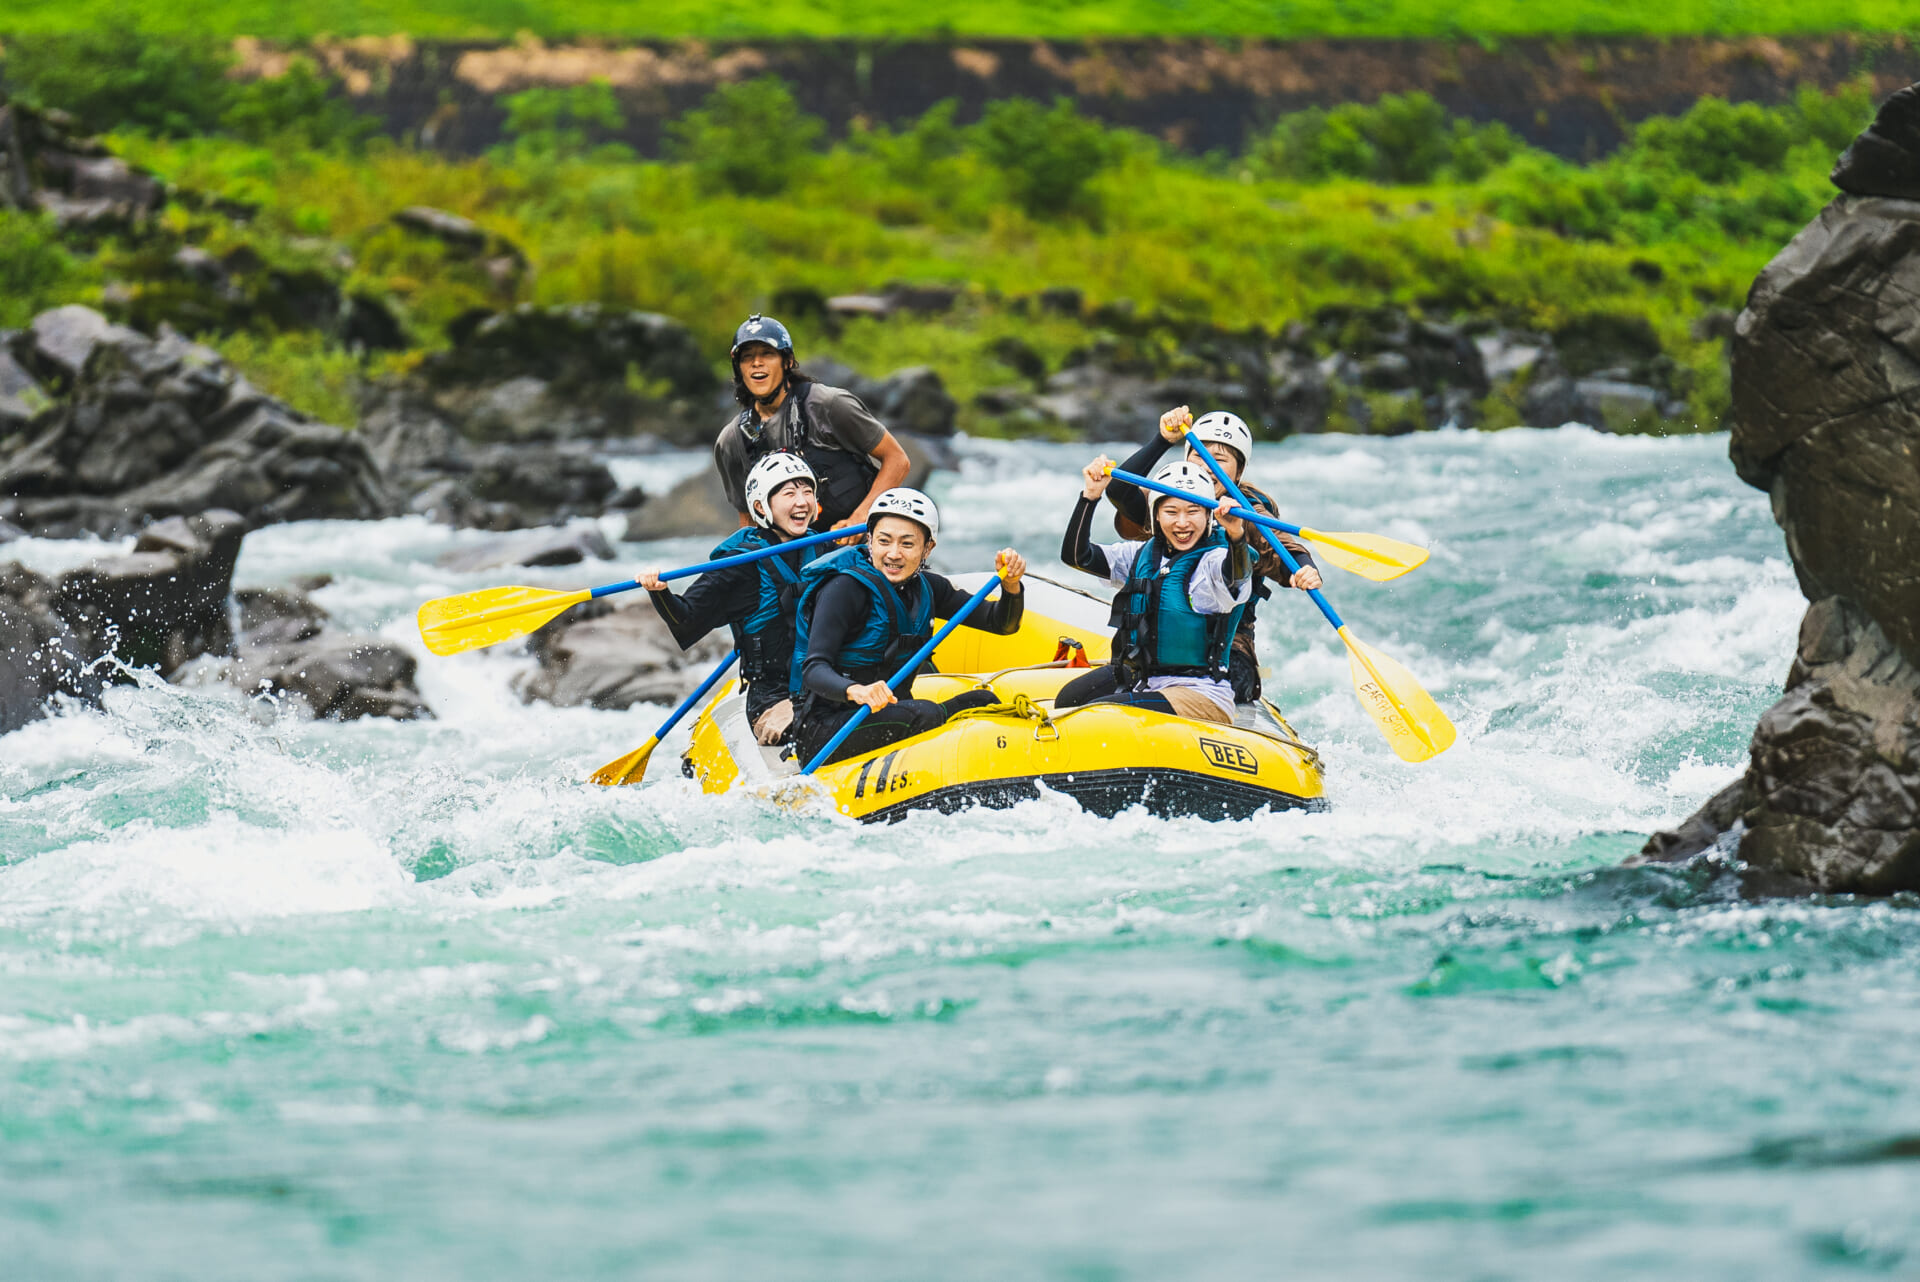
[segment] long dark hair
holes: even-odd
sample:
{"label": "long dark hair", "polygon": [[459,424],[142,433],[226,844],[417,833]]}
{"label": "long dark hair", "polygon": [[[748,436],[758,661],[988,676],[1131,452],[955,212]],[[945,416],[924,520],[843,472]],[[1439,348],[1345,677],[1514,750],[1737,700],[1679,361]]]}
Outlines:
{"label": "long dark hair", "polygon": [[[792,356],[788,353],[783,362],[785,387],[789,396],[795,394],[802,385],[816,380],[798,368]],[[733,393],[736,403],[744,410],[755,409],[756,399],[746,386],[740,372],[739,362],[735,361],[733,365]]]}

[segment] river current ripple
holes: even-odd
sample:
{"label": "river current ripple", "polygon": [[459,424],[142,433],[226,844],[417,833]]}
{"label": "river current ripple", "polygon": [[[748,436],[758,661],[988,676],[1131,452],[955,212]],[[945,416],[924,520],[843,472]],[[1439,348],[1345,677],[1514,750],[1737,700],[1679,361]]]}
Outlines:
{"label": "river current ripple", "polygon": [[[615,713],[521,705],[507,685],[531,660],[511,652],[422,661],[422,688],[440,718],[419,724],[312,724],[225,691],[143,683],[0,739],[0,1216],[9,1277],[70,1279],[917,1278],[1801,1278],[1920,1267],[1913,1159],[1920,1150],[1920,918],[1906,902],[1743,902],[1723,880],[1617,864],[1735,774],[1756,716],[1776,697],[1802,605],[1764,498],[1732,477],[1724,437],[1621,439],[1576,429],[1295,440],[1260,450],[1254,473],[1307,523],[1431,543],[1430,565],[1393,585],[1329,573],[1329,593],[1361,637],[1405,663],[1453,713],[1459,745],[1422,768],[1394,761],[1355,705],[1340,644],[1300,597],[1262,611],[1269,689],[1328,762],[1331,810],[1222,823],[1089,817],[1062,799],[871,829],[696,793],[661,752],[645,788],[602,792],[579,781],[646,735],[660,709]],[[490,581],[434,569],[437,555],[480,536],[404,521],[276,527],[248,537],[239,584],[334,574],[318,598],[341,623],[409,644],[418,601]],[[1007,541],[1050,564],[1087,448],[973,442],[934,487],[947,517],[939,564],[965,571]],[[527,572],[523,580],[570,587],[700,556],[693,541],[621,548],[615,565]],[[99,549],[28,540],[8,552],[53,570]],[[701,464],[693,455],[620,464],[652,489]]]}

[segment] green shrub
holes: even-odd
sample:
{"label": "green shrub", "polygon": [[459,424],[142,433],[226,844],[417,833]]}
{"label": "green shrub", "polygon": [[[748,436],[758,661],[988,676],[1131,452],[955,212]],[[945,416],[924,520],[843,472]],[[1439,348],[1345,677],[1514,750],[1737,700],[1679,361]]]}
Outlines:
{"label": "green shrub", "polygon": [[690,167],[705,189],[771,197],[786,189],[797,169],[804,166],[825,129],[821,121],[801,111],[786,83],[770,75],[741,84],[717,88],[701,108],[689,112],[668,126],[669,155]]}
{"label": "green shrub", "polygon": [[1795,106],[1809,138],[1832,152],[1842,151],[1875,116],[1872,76],[1865,77],[1829,96],[1810,86],[1802,87],[1796,95]]}
{"label": "green shrub", "polygon": [[357,146],[380,129],[377,119],[356,112],[347,101],[330,93],[331,85],[304,56],[293,59],[287,72],[279,77],[258,79],[235,88],[220,121],[224,131],[256,144],[269,142],[320,149],[336,146]]}
{"label": "green shrub", "polygon": [[1641,123],[1634,132],[1631,144],[1621,159],[1626,163],[1681,170],[1709,182],[1727,182],[1750,169],[1769,171],[1778,169],[1799,135],[1799,124],[1791,110],[1769,109],[1754,103],[1731,104],[1716,97],[1702,97],[1681,117],[1653,117]]}
{"label": "green shrub", "polygon": [[1080,116],[1069,99],[1062,97],[1050,109],[1024,97],[991,102],[973,134],[984,157],[1004,174],[1012,197],[1029,214],[1046,218],[1088,207],[1087,185],[1097,174],[1119,162],[1125,146],[1097,122]]}
{"label": "green shrub", "polygon": [[163,136],[182,136],[213,131],[233,101],[234,85],[226,76],[232,55],[213,40],[154,36],[131,19],[73,33],[39,36],[8,41],[4,75],[9,86],[34,106],[70,111],[92,130],[137,130]]}
{"label": "green shrub", "polygon": [[591,139],[617,133],[626,126],[626,118],[609,84],[603,79],[579,86],[534,88],[510,95],[504,101],[509,113],[504,127],[512,151],[528,157],[553,157],[585,154]]}
{"label": "green shrub", "polygon": [[1282,116],[1268,136],[1255,145],[1251,158],[1257,171],[1294,181],[1317,182],[1335,178],[1353,178],[1392,184],[1427,184],[1448,173],[1466,182],[1476,181],[1524,150],[1524,144],[1501,123],[1478,126],[1467,120],[1449,118],[1443,107],[1428,94],[1418,91],[1402,95],[1386,94],[1374,104],[1346,104],[1330,109],[1315,108]]}
{"label": "green shrub", "polygon": [[50,220],[34,215],[0,208],[0,329],[23,327],[38,311],[75,300],[93,284],[93,274],[89,267],[74,258],[60,243]]}

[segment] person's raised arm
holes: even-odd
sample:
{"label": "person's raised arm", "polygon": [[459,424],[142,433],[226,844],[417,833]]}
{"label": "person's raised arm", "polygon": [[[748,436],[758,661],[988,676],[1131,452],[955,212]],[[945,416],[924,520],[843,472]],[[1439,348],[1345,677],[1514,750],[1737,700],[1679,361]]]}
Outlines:
{"label": "person's raised arm", "polygon": [[754,604],[757,570],[749,565],[702,573],[683,595],[677,595],[659,579],[657,571],[649,567],[638,576],[639,584],[648,592],[653,608],[668,628],[676,644],[683,650],[689,649],[716,628],[726,626],[733,617],[745,617]]}
{"label": "person's raised arm", "polygon": [[1082,493],[1072,513],[1063,538],[1061,557],[1063,562],[1079,570],[1105,578],[1110,574],[1110,566],[1104,553],[1091,544],[1091,526],[1101,498],[1113,483],[1111,475],[1113,464],[1102,454],[1083,468],[1083,486]]}

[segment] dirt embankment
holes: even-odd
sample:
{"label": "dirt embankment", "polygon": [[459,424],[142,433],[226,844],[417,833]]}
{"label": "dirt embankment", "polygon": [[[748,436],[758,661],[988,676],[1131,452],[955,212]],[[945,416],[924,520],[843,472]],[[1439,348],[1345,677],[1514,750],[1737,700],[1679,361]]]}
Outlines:
{"label": "dirt embankment", "polygon": [[[1877,97],[1920,77],[1920,46],[1903,38],[1841,35],[1815,38],[1515,40],[1494,46],[1434,41],[1306,41],[1119,40],[1095,43],[1028,41],[821,41],[544,44],[531,38],[504,45],[374,38],[322,43],[313,50],[393,132],[451,152],[474,153],[499,141],[506,94],[534,86],[608,81],[627,108],[626,141],[646,155],[658,154],[664,122],[700,101],[714,85],[771,73],[787,79],[804,105],[841,133],[856,116],[888,124],[911,120],[942,98],[958,98],[963,122],[995,98],[1070,96],[1089,114],[1154,134],[1187,151],[1235,150],[1278,114],[1308,106],[1374,100],[1384,93],[1426,90],[1458,116],[1505,123],[1534,143],[1569,158],[1588,158],[1618,146],[1628,125],[1649,115],[1678,113],[1702,95],[1777,103],[1806,83],[1830,89],[1863,74],[1873,77]],[[284,72],[288,52],[243,39],[243,67],[260,76]]]}

